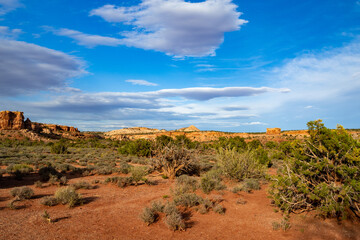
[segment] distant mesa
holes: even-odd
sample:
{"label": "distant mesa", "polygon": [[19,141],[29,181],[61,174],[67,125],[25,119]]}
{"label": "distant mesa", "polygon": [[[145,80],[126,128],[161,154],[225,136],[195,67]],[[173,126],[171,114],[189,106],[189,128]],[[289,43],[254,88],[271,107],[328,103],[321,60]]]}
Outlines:
{"label": "distant mesa", "polygon": [[54,132],[63,132],[78,133],[79,131],[78,129],[73,127],[53,124],[46,124],[34,122],[31,122],[29,118],[27,118],[24,122],[24,116],[23,112],[14,111],[1,111],[0,114],[0,130],[20,130],[25,129],[34,131],[39,133],[41,132],[46,134],[50,134]]}
{"label": "distant mesa", "polygon": [[269,135],[280,135],[281,133],[281,128],[267,128],[266,134]]}
{"label": "distant mesa", "polygon": [[105,133],[105,135],[109,136],[116,135],[121,135],[136,134],[140,134],[157,133],[166,132],[166,130],[161,130],[152,128],[140,127],[133,127],[129,128],[125,128],[111,131]]}

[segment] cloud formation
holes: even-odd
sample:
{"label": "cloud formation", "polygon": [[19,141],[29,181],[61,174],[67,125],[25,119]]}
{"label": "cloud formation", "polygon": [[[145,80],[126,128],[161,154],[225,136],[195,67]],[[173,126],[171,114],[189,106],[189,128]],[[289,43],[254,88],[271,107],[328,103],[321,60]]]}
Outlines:
{"label": "cloud formation", "polygon": [[106,21],[116,23],[120,23],[133,26],[133,30],[121,33],[124,38],[121,39],[122,44],[133,47],[163,52],[169,55],[180,57],[188,56],[195,57],[215,55],[215,51],[224,40],[224,33],[239,30],[247,21],[239,18],[242,13],[237,11],[237,6],[230,0],[207,0],[203,2],[193,3],[182,0],[143,0],[139,5],[131,7],[121,7],[113,5],[105,5],[90,12],[90,16],[100,16]]}
{"label": "cloud formation", "polygon": [[21,7],[22,5],[19,0],[0,0],[0,16],[5,14],[16,9],[17,8]]}
{"label": "cloud formation", "polygon": [[0,39],[0,80],[1,86],[0,91],[0,95],[7,96],[12,96],[20,94],[24,94],[42,90],[48,90],[53,87],[65,87],[68,79],[82,75],[86,73],[84,69],[84,63],[78,59],[72,56],[59,51],[54,50],[43,47],[37,45],[24,42],[4,39]]}
{"label": "cloud formation", "polygon": [[10,29],[9,27],[5,26],[0,26],[0,39],[16,39],[22,32],[22,30],[20,29]]}
{"label": "cloud formation", "polygon": [[55,35],[68,37],[76,41],[78,43],[77,44],[91,48],[99,45],[106,46],[118,46],[122,44],[122,41],[119,39],[110,37],[106,37],[98,35],[93,35],[87,34],[74,30],[64,28],[60,29],[54,29],[50,27],[45,27],[45,29],[49,30],[55,34]]}
{"label": "cloud formation", "polygon": [[128,79],[130,80],[125,80],[125,82],[128,82],[134,84],[132,85],[136,85],[151,86],[158,86],[158,84],[146,81],[147,80],[140,80]]}

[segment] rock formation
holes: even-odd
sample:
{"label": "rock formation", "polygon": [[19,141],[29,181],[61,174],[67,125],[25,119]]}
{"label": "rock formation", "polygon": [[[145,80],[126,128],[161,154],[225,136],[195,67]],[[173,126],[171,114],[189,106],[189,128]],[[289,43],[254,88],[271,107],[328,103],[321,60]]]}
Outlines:
{"label": "rock formation", "polygon": [[186,132],[188,132],[201,131],[193,125],[188,126],[190,127],[181,128],[175,131]]}
{"label": "rock formation", "polygon": [[0,129],[7,130],[17,130],[24,129],[25,127],[23,112],[15,112],[7,111],[4,111],[0,112]]}
{"label": "rock formation", "polygon": [[80,131],[77,128],[66,126],[51,124],[46,124],[34,122],[32,122],[27,118],[24,122],[24,116],[23,112],[2,111],[1,113],[0,111],[0,130],[16,130],[27,129],[38,133],[42,132],[47,134],[51,134],[53,132],[69,132],[76,133]]}
{"label": "rock formation", "polygon": [[161,130],[149,128],[143,127],[133,127],[131,128],[126,128],[115,130],[108,132],[105,133],[105,135],[109,136],[116,135],[120,135],[137,134],[142,134],[157,133],[166,132],[165,130]]}
{"label": "rock formation", "polygon": [[280,135],[281,133],[281,129],[279,128],[267,128],[266,134],[269,135]]}

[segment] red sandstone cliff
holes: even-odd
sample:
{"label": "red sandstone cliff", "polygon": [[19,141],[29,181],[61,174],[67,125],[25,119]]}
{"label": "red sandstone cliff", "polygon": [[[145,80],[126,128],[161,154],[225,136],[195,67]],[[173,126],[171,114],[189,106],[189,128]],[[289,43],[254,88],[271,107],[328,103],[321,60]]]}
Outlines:
{"label": "red sandstone cliff", "polygon": [[1,111],[0,114],[0,130],[17,130],[26,129],[31,130],[37,132],[51,133],[54,132],[67,132],[76,133],[80,131],[77,128],[66,126],[51,124],[46,124],[34,122],[32,122],[27,118],[24,122],[24,117],[23,112]]}

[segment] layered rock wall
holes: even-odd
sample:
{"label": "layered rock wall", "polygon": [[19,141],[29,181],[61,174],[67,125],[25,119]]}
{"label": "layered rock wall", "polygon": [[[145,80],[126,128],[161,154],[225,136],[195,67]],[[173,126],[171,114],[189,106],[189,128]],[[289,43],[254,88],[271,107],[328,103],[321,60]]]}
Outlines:
{"label": "layered rock wall", "polygon": [[25,127],[23,112],[15,112],[7,111],[4,111],[0,112],[0,129],[5,130],[17,130],[24,129]]}
{"label": "layered rock wall", "polygon": [[23,112],[1,111],[0,114],[0,130],[17,130],[26,129],[31,130],[37,132],[51,133],[54,132],[69,132],[76,133],[80,131],[77,128],[66,126],[51,124],[46,124],[34,122],[32,122],[27,118],[24,122],[24,116]]}

